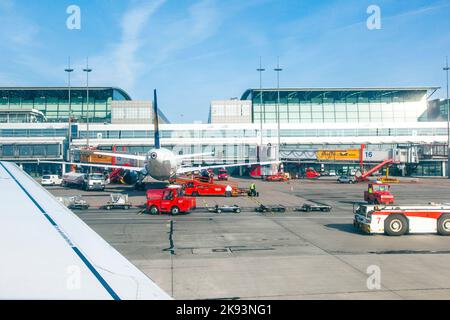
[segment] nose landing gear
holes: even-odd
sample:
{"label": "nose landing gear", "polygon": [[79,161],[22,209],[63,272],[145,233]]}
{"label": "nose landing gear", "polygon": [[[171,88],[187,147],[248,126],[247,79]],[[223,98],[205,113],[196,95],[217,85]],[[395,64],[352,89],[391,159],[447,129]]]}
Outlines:
{"label": "nose landing gear", "polygon": [[138,176],[137,182],[135,184],[135,189],[138,190],[142,191],[146,191],[146,183],[143,181],[146,175],[140,174]]}

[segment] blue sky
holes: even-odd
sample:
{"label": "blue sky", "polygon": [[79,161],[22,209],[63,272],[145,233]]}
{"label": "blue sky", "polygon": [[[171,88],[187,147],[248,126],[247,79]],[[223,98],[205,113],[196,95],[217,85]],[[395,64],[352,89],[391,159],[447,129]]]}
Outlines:
{"label": "blue sky", "polygon": [[[3,63],[0,69],[0,86],[27,86],[66,85],[66,76],[63,72],[70,54],[75,69],[73,85],[85,85],[82,69],[87,55],[93,70],[90,81],[93,86],[117,86],[123,88],[136,100],[151,99],[153,87],[158,89],[160,106],[172,122],[206,121],[210,100],[238,97],[249,87],[259,87],[259,76],[256,70],[261,55],[266,70],[263,77],[263,86],[276,86],[276,74],[272,71],[279,55],[282,68],[281,86],[289,87],[392,86],[407,86],[422,85],[445,86],[445,75],[442,69],[446,55],[450,55],[450,0],[427,1],[423,0],[356,0],[334,1],[280,0],[153,0],[149,1],[131,0],[39,0],[0,0],[0,58]],[[381,10],[381,30],[369,30],[366,26],[368,5],[377,4]],[[78,5],[81,10],[81,30],[69,30],[66,26],[68,5]],[[435,96],[442,97],[446,94],[441,89]]]}

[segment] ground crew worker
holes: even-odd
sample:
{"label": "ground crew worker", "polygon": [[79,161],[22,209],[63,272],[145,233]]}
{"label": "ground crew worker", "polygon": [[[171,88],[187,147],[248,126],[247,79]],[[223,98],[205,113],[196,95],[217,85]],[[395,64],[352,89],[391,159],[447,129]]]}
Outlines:
{"label": "ground crew worker", "polygon": [[227,185],[225,191],[226,191],[225,193],[226,197],[230,197],[232,194],[232,187],[229,185]]}
{"label": "ground crew worker", "polygon": [[252,183],[250,186],[250,195],[252,196],[256,196],[256,187],[255,183]]}

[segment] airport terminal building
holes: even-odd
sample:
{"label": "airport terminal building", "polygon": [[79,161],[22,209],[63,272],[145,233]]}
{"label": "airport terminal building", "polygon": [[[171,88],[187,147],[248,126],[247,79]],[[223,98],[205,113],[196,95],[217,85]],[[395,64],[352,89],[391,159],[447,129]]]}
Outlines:
{"label": "airport terminal building", "polygon": [[[364,143],[364,162],[374,163],[401,151],[403,161],[390,172],[395,174],[425,176],[442,176],[446,174],[447,140],[447,124],[444,120],[442,103],[431,99],[438,87],[380,88],[312,88],[250,89],[245,91],[240,99],[211,101],[208,124],[171,124],[165,115],[160,111],[161,143],[178,154],[215,151],[215,155],[193,160],[194,164],[218,164],[228,162],[252,162],[257,160],[259,147],[276,146],[280,140],[279,154],[286,167],[294,171],[311,166],[321,170],[348,170],[359,167],[359,159],[350,156],[338,158],[322,157],[325,151],[347,153],[344,151],[360,149]],[[37,159],[59,160],[73,158],[74,151],[81,150],[88,145],[100,149],[139,153],[144,153],[153,146],[152,101],[133,100],[123,89],[108,87],[89,87],[89,102],[88,106],[86,88],[71,88],[69,101],[69,89],[63,87],[19,88],[0,88],[0,159],[14,161],[21,164],[29,173],[57,172],[58,168],[54,165],[37,166]],[[71,121],[69,136],[69,116]],[[278,131],[278,113],[280,126]]]}

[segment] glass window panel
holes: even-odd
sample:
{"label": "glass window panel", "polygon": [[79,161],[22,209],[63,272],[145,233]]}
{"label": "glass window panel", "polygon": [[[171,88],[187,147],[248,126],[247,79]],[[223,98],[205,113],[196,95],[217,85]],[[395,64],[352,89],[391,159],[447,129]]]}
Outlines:
{"label": "glass window panel", "polygon": [[289,112],[294,113],[298,113],[300,110],[300,106],[297,104],[289,104]]}
{"label": "glass window panel", "polygon": [[370,117],[371,115],[371,121],[376,121],[381,122],[382,120],[382,113],[380,112],[371,112]]}
{"label": "glass window panel", "polygon": [[346,105],[341,103],[337,104],[335,104],[335,109],[336,113],[341,112],[346,112]]}
{"label": "glass window panel", "polygon": [[19,155],[22,156],[31,156],[32,154],[32,150],[33,150],[31,145],[21,145],[17,148],[19,148]]}
{"label": "glass window panel", "polygon": [[14,156],[14,145],[3,145],[2,148],[2,155],[5,157],[10,157]]}
{"label": "glass window panel", "polygon": [[347,112],[358,112],[358,106],[355,104],[348,104],[346,105],[347,109]]}
{"label": "glass window panel", "polygon": [[266,113],[265,116],[266,119],[276,119],[276,113],[272,112],[274,113]]}
{"label": "glass window panel", "polygon": [[276,112],[276,105],[272,104],[269,104],[265,105],[265,112],[268,113],[272,112]]}
{"label": "glass window panel", "polygon": [[59,145],[55,144],[51,145],[46,145],[46,152],[47,156],[59,156]]}
{"label": "glass window panel", "polygon": [[362,122],[369,122],[370,120],[370,113],[368,112],[360,112],[359,115],[359,121]]}
{"label": "glass window panel", "polygon": [[34,156],[44,156],[45,154],[45,146],[43,145],[36,145],[34,146],[33,147],[33,151],[32,151]]}
{"label": "glass window panel", "polygon": [[304,123],[311,123],[312,121],[311,117],[311,113],[301,113],[300,118],[301,118],[301,122]]}
{"label": "glass window panel", "polygon": [[311,112],[311,104],[301,104],[300,107],[300,111],[303,112]]}

